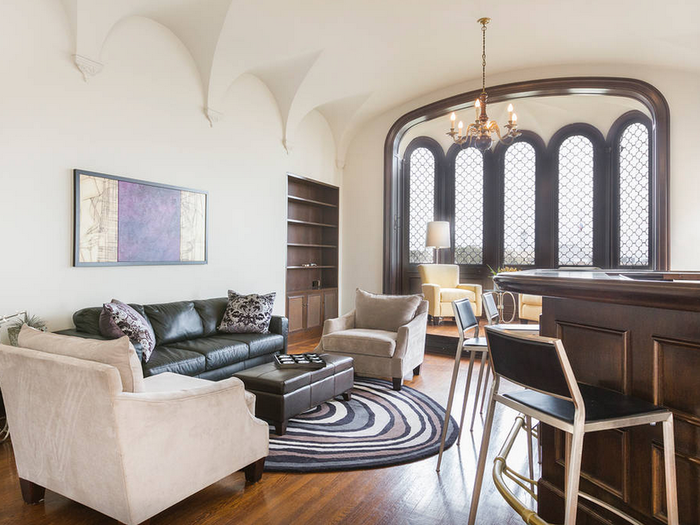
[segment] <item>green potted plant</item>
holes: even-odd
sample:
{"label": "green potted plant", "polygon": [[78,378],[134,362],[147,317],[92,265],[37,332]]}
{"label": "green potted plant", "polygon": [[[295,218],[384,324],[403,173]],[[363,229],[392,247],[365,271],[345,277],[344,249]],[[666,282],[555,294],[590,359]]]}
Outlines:
{"label": "green potted plant", "polygon": [[16,319],[8,326],[7,330],[9,341],[12,346],[18,346],[18,339],[19,333],[23,325],[27,325],[38,330],[47,331],[47,327],[45,321],[39,317],[34,315],[29,316],[29,313],[25,313],[23,317],[19,317]]}

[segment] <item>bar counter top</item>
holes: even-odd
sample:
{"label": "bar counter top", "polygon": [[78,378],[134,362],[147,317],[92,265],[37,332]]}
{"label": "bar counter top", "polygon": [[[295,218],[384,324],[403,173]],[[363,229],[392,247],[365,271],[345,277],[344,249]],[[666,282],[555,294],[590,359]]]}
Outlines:
{"label": "bar counter top", "polygon": [[700,272],[670,272],[607,270],[554,270],[541,269],[515,272],[500,273],[494,279],[500,288],[507,291],[553,297],[679,310],[700,312]]}

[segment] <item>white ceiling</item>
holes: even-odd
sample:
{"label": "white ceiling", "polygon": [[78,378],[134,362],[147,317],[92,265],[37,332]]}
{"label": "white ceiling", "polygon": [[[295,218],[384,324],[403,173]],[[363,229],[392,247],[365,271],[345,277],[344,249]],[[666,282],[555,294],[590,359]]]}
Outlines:
{"label": "white ceiling", "polygon": [[189,50],[201,76],[204,106],[217,110],[232,83],[243,74],[254,74],[266,84],[278,103],[287,138],[310,110],[318,109],[328,120],[338,143],[349,126],[416,97],[481,75],[481,33],[476,19],[484,15],[492,18],[487,35],[488,73],[562,64],[648,64],[700,71],[700,0],[518,0],[483,1],[423,0],[62,0],[75,36],[75,54],[100,62],[101,50],[113,26],[132,16],[148,17],[167,27]]}

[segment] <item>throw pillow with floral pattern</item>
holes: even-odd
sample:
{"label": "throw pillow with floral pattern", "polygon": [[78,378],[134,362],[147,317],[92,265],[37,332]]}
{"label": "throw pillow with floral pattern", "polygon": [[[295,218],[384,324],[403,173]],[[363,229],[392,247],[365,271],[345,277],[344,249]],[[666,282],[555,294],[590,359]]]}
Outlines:
{"label": "throw pillow with floral pattern", "polygon": [[[146,363],[150,358],[156,345],[155,335],[147,320],[131,307],[114,299],[111,303],[105,303],[103,306],[103,312],[122,334],[128,336],[130,341],[134,344],[138,343],[142,346],[143,360]],[[103,321],[101,314],[101,325]]]}
{"label": "throw pillow with floral pattern", "polygon": [[228,303],[221,322],[218,327],[218,331],[226,333],[268,333],[276,293],[274,292],[262,295],[258,294],[241,295],[229,289],[228,296]]}

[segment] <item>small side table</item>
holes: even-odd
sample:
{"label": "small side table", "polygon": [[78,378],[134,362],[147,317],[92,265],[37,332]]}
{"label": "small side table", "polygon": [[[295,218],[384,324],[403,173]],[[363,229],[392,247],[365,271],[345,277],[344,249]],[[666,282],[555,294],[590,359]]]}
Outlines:
{"label": "small side table", "polygon": [[[498,289],[494,289],[486,291],[493,294],[497,299],[497,308],[499,313],[500,323],[512,323],[515,319],[517,311],[517,302],[515,297],[513,293],[509,291],[505,291]],[[509,319],[506,319],[504,315],[505,305],[505,297],[510,297],[511,302],[512,300],[513,309],[512,313]]]}

